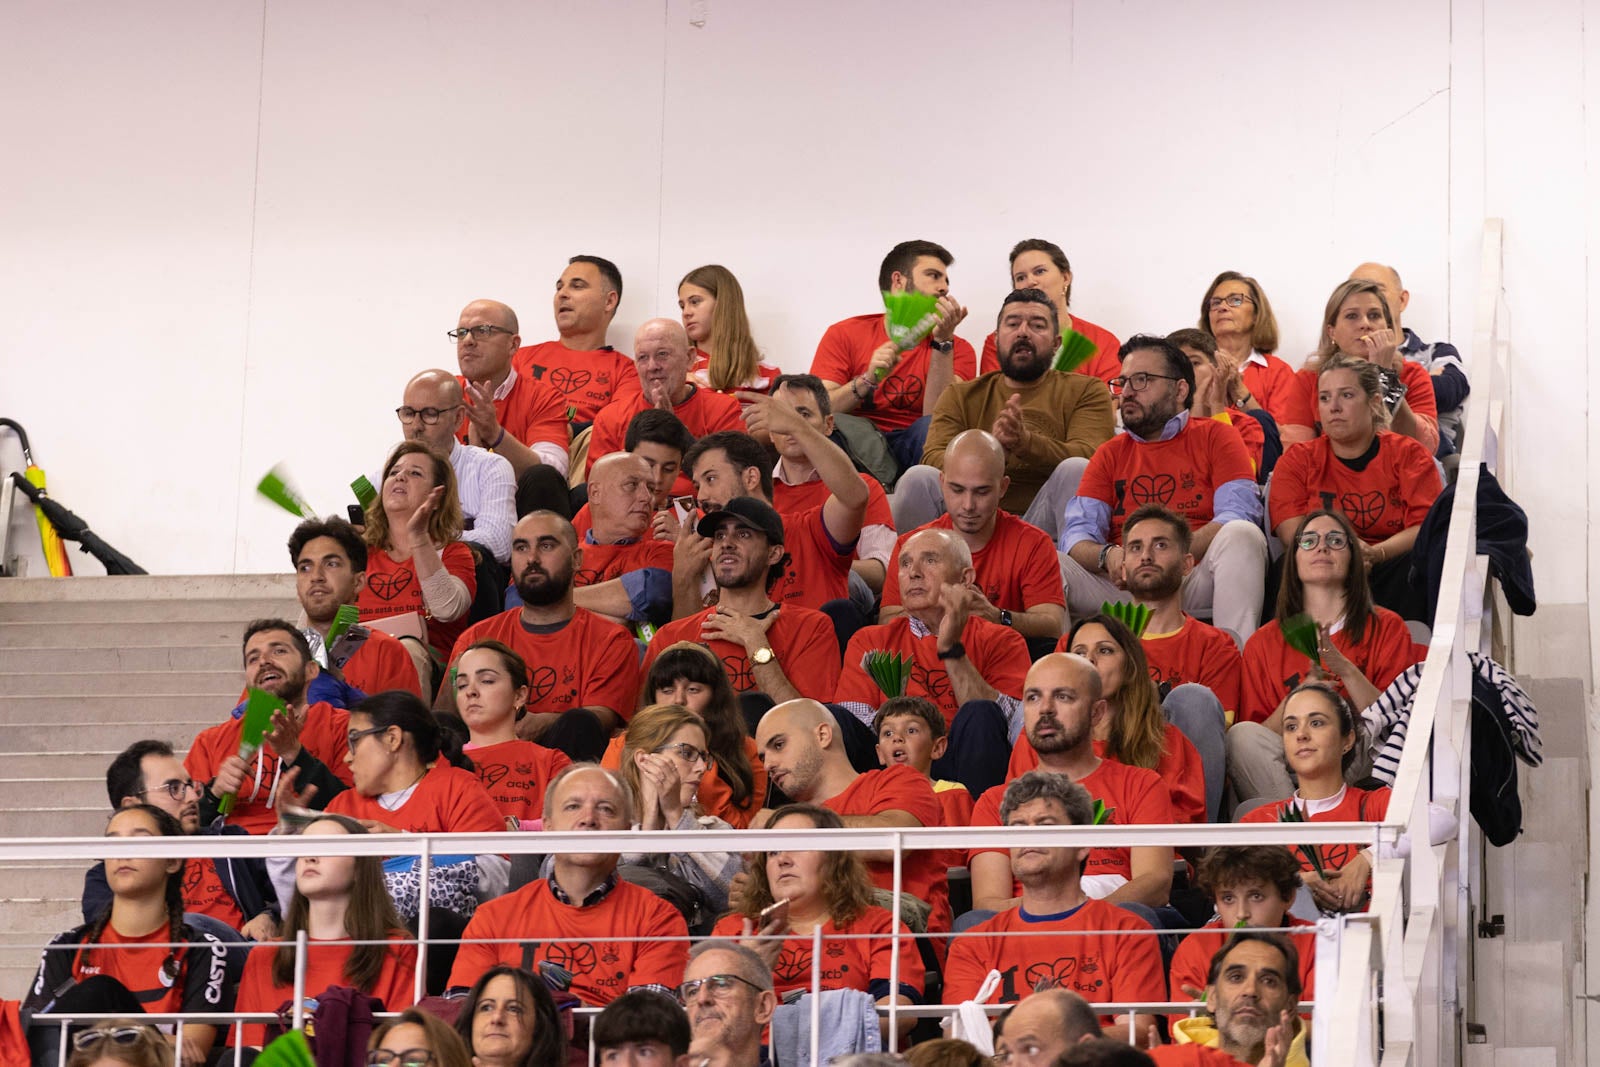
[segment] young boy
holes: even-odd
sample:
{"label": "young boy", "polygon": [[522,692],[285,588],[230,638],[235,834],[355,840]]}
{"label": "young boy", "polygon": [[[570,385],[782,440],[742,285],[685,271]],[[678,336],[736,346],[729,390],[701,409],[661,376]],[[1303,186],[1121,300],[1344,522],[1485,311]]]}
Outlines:
{"label": "young boy", "polygon": [[[1168,982],[1175,1001],[1188,994],[1203,1002],[1211,960],[1235,927],[1285,928],[1298,952],[1303,1002],[1313,999],[1314,924],[1287,913],[1301,884],[1299,859],[1285,846],[1220,846],[1209,849],[1198,866],[1196,879],[1200,889],[1214,900],[1218,917],[1181,941],[1172,958]],[[1173,1021],[1186,1017],[1174,1014]]]}

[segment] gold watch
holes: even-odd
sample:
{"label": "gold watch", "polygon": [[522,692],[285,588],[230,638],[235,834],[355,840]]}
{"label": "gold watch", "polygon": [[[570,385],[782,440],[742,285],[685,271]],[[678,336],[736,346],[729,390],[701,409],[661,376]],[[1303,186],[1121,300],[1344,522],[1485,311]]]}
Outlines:
{"label": "gold watch", "polygon": [[775,654],[773,650],[770,646],[764,646],[751,655],[750,659],[753,665],[758,666],[765,665],[773,662],[775,658]]}

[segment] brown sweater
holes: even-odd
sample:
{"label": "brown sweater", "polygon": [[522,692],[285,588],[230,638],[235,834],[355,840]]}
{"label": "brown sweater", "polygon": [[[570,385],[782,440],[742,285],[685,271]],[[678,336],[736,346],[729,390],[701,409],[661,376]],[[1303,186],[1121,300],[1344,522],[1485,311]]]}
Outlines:
{"label": "brown sweater", "polygon": [[922,462],[941,469],[947,444],[959,433],[971,428],[991,431],[996,418],[1014,393],[1021,396],[1025,423],[1032,435],[1025,450],[1007,454],[1006,473],[1012,481],[1001,506],[1015,514],[1022,514],[1060,461],[1072,457],[1089,458],[1098,446],[1111,438],[1114,430],[1114,413],[1109,392],[1103,380],[1086,375],[1047,370],[1041,380],[1019,389],[1008,384],[1002,372],[990,372],[968,382],[955,381],[942,394],[933,413]]}

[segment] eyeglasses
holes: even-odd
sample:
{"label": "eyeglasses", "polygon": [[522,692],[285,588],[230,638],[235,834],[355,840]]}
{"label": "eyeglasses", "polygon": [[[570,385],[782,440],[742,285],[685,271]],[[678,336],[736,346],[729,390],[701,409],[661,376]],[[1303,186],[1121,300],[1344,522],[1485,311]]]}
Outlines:
{"label": "eyeglasses", "polygon": [[1298,548],[1307,551],[1315,550],[1320,544],[1324,544],[1332,551],[1344,550],[1349,544],[1349,538],[1343,531],[1334,530],[1322,535],[1316,532],[1306,532],[1301,534],[1296,542]]}
{"label": "eyeglasses", "polygon": [[1000,1051],[996,1051],[990,1059],[990,1063],[998,1067],[1011,1067],[1013,1062],[1020,1063],[1032,1062],[1040,1059],[1045,1047],[1036,1042],[1025,1041],[1020,1043],[1016,1047]]}
{"label": "eyeglasses", "polygon": [[91,1049],[108,1040],[119,1046],[131,1046],[152,1036],[153,1032],[147,1027],[130,1026],[126,1027],[89,1029],[74,1035],[72,1039],[73,1046],[76,1050],[83,1051]]}
{"label": "eyeglasses", "polygon": [[476,325],[478,326],[458,328],[447,331],[447,336],[454,341],[458,342],[470,334],[477,340],[481,341],[496,333],[513,334],[512,330],[503,327],[492,325]]}
{"label": "eyeglasses", "polygon": [[365,1063],[371,1067],[388,1067],[393,1064],[397,1064],[401,1067],[426,1067],[435,1061],[434,1053],[429,1049],[413,1048],[401,1051],[377,1049],[368,1052]]}
{"label": "eyeglasses", "polygon": [[1139,372],[1132,375],[1116,377],[1110,380],[1109,384],[1113,390],[1120,392],[1143,392],[1153,380],[1179,381],[1183,379],[1176,376],[1154,374]]}
{"label": "eyeglasses", "polygon": [[1207,301],[1207,308],[1213,310],[1225,305],[1232,308],[1237,308],[1247,301],[1254,303],[1253,297],[1240,293],[1234,293],[1224,297],[1212,296]]}
{"label": "eyeglasses", "polygon": [[386,731],[389,727],[385,726],[381,726],[358,731],[349,731],[347,734],[347,748],[352,751],[356,746],[360,739],[370,735],[381,733]]}
{"label": "eyeglasses", "polygon": [[463,406],[460,403],[443,408],[435,408],[431,407],[420,409],[404,406],[395,409],[395,413],[403,423],[409,423],[415,421],[419,416],[425,425],[436,425],[442,416]]}
{"label": "eyeglasses", "polygon": [[736,989],[735,983],[741,983],[759,992],[763,991],[761,987],[743,977],[732,974],[717,974],[704,978],[685,981],[678,988],[679,999],[686,1004],[694,1000],[704,988],[708,987],[714,998],[721,998]]}
{"label": "eyeglasses", "polygon": [[173,800],[183,800],[186,794],[192,790],[198,793],[202,790],[199,784],[192,779],[172,779],[158,785],[139,791],[133,795],[144,796],[164,789]]}
{"label": "eyeglasses", "polygon": [[683,759],[691,765],[699,764],[709,765],[711,758],[709,753],[686,743],[678,743],[665,745],[655,750],[656,754],[662,754],[673,750]]}

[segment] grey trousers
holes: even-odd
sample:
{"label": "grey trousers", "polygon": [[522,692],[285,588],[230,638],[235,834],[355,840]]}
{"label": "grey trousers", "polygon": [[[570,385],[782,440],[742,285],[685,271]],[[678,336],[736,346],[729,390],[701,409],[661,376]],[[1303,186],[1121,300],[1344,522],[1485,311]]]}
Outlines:
{"label": "grey trousers", "polygon": [[1167,721],[1178,728],[1196,748],[1201,758],[1204,772],[1207,821],[1217,822],[1221,810],[1227,770],[1226,726],[1224,712],[1219,700],[1207,687],[1193,683],[1186,683],[1173,688],[1162,703]]}

